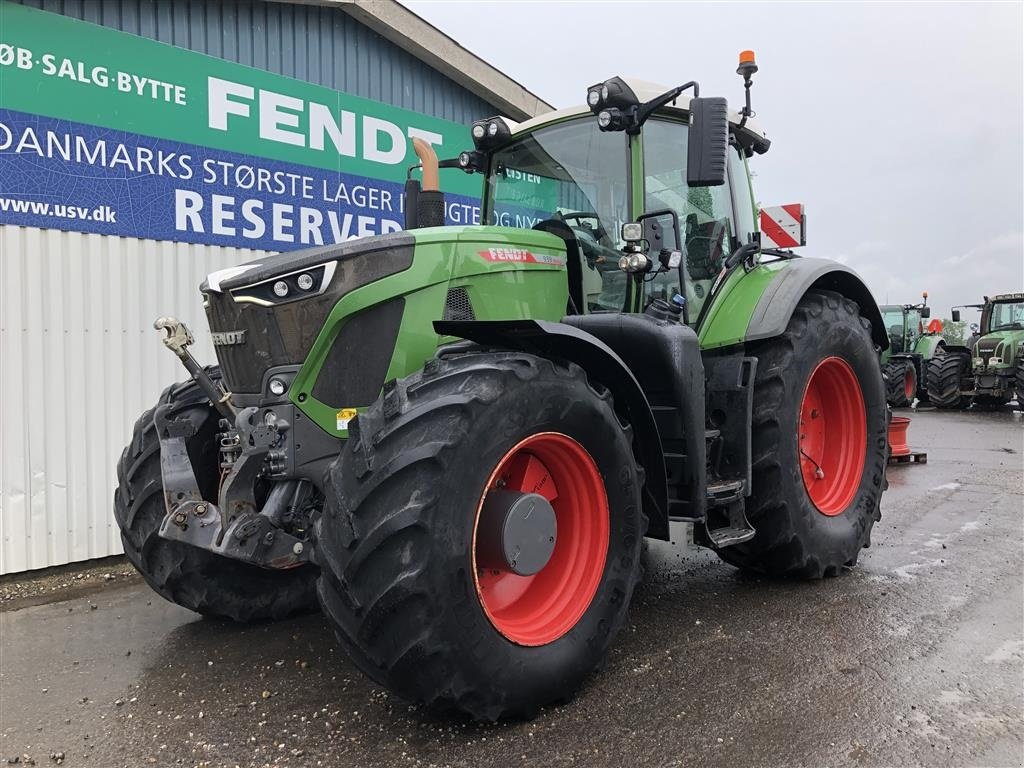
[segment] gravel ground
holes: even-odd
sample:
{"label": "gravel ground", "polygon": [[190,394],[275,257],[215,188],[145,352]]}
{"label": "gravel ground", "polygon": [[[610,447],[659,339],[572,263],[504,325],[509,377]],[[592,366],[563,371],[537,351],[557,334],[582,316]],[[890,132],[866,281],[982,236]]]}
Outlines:
{"label": "gravel ground", "polygon": [[56,567],[25,574],[11,574],[0,577],[0,610],[13,610],[92,593],[104,588],[131,583],[141,583],[141,577],[122,555],[88,562]]}

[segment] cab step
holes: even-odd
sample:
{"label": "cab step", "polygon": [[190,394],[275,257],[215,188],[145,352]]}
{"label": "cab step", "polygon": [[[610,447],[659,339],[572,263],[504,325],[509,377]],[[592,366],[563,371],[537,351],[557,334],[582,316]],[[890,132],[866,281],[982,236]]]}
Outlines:
{"label": "cab step", "polygon": [[746,484],[744,480],[718,481],[707,486],[707,508],[714,508],[727,507],[743,499],[746,495]]}
{"label": "cab step", "polygon": [[704,524],[704,534],[708,542],[713,548],[720,549],[748,541],[756,535],[756,531],[746,518],[744,501],[742,497],[743,491],[741,487],[739,498],[731,502],[708,510],[708,518]]}

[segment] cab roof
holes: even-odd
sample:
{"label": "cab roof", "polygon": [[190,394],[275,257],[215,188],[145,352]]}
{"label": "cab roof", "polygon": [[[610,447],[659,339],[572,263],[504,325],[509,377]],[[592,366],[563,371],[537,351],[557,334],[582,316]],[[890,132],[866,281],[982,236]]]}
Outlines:
{"label": "cab roof", "polygon": [[[756,121],[748,118],[744,123],[740,114],[730,107],[728,114],[730,125],[745,146],[750,146],[755,152],[762,154],[768,150],[771,142]],[[542,114],[523,122],[518,123],[505,118],[512,135],[529,132],[550,123],[567,118],[592,114],[587,105],[579,105]],[[646,102],[670,90],[669,86],[627,77],[620,78],[631,88],[641,102]],[[658,110],[658,114],[665,113],[675,113],[683,117],[689,117],[690,96],[681,96],[664,107]]]}

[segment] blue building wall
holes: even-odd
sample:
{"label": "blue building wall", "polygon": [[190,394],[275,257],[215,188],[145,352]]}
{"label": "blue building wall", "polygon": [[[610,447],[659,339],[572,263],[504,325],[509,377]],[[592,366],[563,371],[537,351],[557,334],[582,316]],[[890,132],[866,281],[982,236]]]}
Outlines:
{"label": "blue building wall", "polygon": [[466,124],[500,111],[357,21],[339,8],[248,0],[217,2],[188,2],[184,0],[19,0],[22,4],[127,32],[234,62],[448,120]]}

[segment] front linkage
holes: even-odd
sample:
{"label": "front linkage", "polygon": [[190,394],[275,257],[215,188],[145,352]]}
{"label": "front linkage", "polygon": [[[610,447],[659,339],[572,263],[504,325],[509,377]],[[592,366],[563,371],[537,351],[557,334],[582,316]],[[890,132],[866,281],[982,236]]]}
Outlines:
{"label": "front linkage", "polygon": [[311,549],[299,538],[281,529],[282,520],[287,511],[303,508],[315,491],[306,479],[291,479],[274,483],[261,506],[256,499],[257,484],[266,473],[281,470],[286,459],[280,447],[290,425],[271,412],[264,417],[258,407],[234,408],[227,393],[195,360],[186,348],[195,341],[187,326],[173,318],[162,317],[153,326],[168,333],[162,342],[175,353],[220,414],[220,479],[216,505],[204,499],[188,452],[187,440],[197,434],[211,411],[194,411],[172,416],[173,404],[159,406],[153,415],[160,441],[160,463],[167,514],[159,530],[160,537],[192,545],[226,557],[267,568],[284,569],[301,566],[310,560]]}

